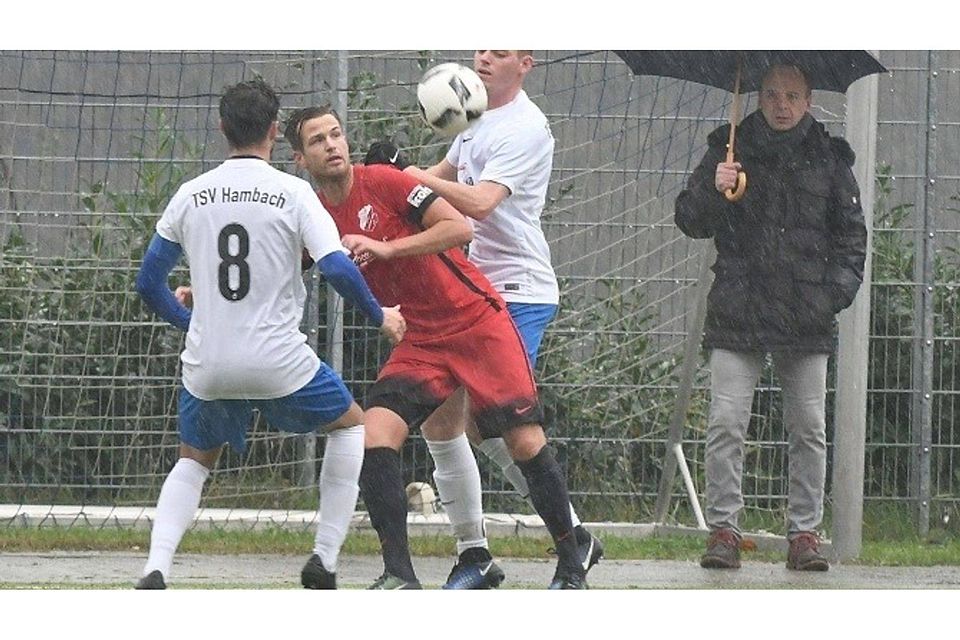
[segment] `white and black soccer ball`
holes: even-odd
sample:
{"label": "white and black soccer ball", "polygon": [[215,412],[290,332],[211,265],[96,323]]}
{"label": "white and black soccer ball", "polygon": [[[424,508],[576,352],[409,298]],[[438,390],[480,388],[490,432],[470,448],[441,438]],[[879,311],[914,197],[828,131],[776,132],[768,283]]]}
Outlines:
{"label": "white and black soccer ball", "polygon": [[472,122],[479,118],[487,108],[487,94],[481,78],[471,69],[456,63],[444,63],[433,67],[425,72],[417,87],[417,94],[419,109],[425,123],[441,136],[452,137],[468,128]]}

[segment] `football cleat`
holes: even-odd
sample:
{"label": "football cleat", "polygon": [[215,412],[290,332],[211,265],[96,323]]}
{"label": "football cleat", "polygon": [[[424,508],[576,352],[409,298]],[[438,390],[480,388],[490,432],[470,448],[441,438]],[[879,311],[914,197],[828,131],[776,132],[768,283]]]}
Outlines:
{"label": "football cleat", "polygon": [[407,581],[391,574],[384,572],[367,590],[419,590],[423,588],[418,581]]}
{"label": "football cleat", "polygon": [[163,575],[159,570],[153,570],[148,574],[140,578],[136,584],[135,589],[140,590],[162,590],[167,589]]}
{"label": "football cleat", "polygon": [[586,579],[586,571],[580,567],[570,570],[559,565],[551,583],[548,588],[551,590],[585,590],[589,588]]}
{"label": "football cleat", "polygon": [[503,570],[495,563],[487,548],[467,548],[459,557],[442,589],[449,590],[483,590],[496,588],[503,582],[505,575]]}
{"label": "football cleat", "polygon": [[577,535],[578,541],[578,553],[580,561],[585,573],[600,561],[604,554],[604,548],[601,540],[581,527],[584,535]]}
{"label": "football cleat", "polygon": [[336,589],[336,574],[325,569],[318,555],[314,554],[308,559],[301,572],[301,583],[304,588],[318,590],[329,590]]}

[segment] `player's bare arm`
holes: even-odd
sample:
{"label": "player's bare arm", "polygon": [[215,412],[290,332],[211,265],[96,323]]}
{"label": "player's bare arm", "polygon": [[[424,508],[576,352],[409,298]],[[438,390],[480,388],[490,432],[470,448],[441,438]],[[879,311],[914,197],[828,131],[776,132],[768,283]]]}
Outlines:
{"label": "player's bare arm", "polygon": [[448,181],[455,182],[457,181],[457,172],[456,167],[449,162],[444,158],[434,166],[425,170],[426,173]]}
{"label": "player's bare arm", "polygon": [[404,170],[445,199],[463,215],[478,220],[485,220],[494,210],[511,193],[506,187],[495,182],[483,181],[475,185],[468,185],[457,182],[457,170],[445,160],[441,162],[427,170],[411,166]]}
{"label": "player's bare arm", "polygon": [[430,204],[423,216],[422,223],[425,229],[419,233],[386,242],[376,240],[363,235],[349,234],[342,237],[341,243],[356,256],[368,254],[383,261],[403,257],[434,254],[439,253],[451,248],[463,246],[471,241],[473,236],[471,227],[464,217],[445,200],[438,198]]}

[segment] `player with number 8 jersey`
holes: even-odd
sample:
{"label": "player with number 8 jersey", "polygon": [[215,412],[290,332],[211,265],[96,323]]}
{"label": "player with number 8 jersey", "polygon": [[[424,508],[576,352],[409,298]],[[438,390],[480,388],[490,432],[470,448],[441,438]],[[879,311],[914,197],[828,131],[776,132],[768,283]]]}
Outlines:
{"label": "player with number 8 jersey", "polygon": [[214,169],[184,184],[171,200],[155,229],[161,237],[180,244],[190,259],[193,313],[182,356],[183,386],[198,398],[272,398],[286,395],[303,386],[313,376],[319,361],[299,327],[305,295],[300,265],[289,260],[290,255],[300,255],[300,242],[315,259],[342,250],[336,226],[305,181],[275,169],[258,157],[231,157]]}
{"label": "player with number 8 jersey", "polygon": [[[306,296],[300,268],[305,250],[335,288],[395,344],[402,340],[406,325],[398,308],[381,308],[353,263],[344,255],[335,224],[305,181],[272,168],[269,161],[278,130],[279,102],[273,90],[259,79],[228,87],[220,102],[221,127],[231,152],[223,164],[182,185],[159,220],[135,282],[146,306],[187,334],[182,360],[182,384],[178,399],[179,458],[162,486],[151,533],[150,551],[138,589],[165,589],[177,546],[194,517],[205,481],[226,444],[242,454],[247,430],[257,410],[272,428],[305,435],[325,426],[327,438],[319,485],[321,503],[314,552],[300,574],[304,588],[335,589],[337,559],[356,506],[364,443],[363,413],[338,375],[315,355],[299,328]],[[184,252],[190,264],[192,311],[177,299],[167,286],[168,275]]]}

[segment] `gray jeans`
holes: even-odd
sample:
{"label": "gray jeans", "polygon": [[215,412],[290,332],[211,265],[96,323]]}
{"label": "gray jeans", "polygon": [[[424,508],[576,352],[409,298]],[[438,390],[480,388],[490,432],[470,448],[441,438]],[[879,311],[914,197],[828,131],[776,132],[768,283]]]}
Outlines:
{"label": "gray jeans", "polygon": [[[744,446],[755,388],[761,374],[765,354],[728,351],[714,348],[710,357],[711,381],[711,399],[705,455],[706,489],[706,521],[711,530],[729,527],[739,532],[738,515],[743,506],[742,485]],[[788,534],[815,530],[822,522],[826,462],[825,410],[827,354],[772,353],[775,371],[782,384],[784,425],[788,438],[789,487],[787,520]]]}

